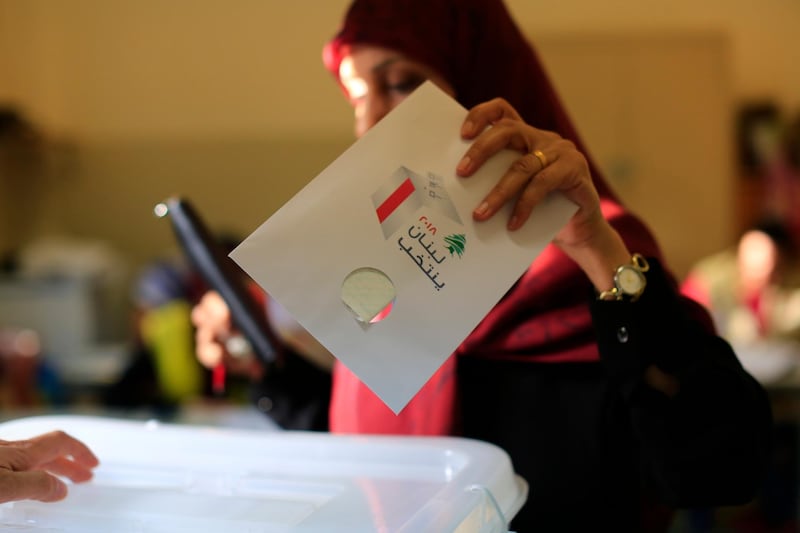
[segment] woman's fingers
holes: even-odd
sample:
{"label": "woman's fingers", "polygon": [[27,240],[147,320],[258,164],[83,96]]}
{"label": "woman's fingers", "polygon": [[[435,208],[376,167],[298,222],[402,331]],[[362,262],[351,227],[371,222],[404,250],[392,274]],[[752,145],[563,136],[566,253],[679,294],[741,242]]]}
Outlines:
{"label": "woman's fingers", "polygon": [[464,178],[471,175],[489,159],[502,150],[511,149],[524,154],[531,153],[537,148],[543,149],[549,144],[560,138],[555,134],[530,127],[522,121],[508,118],[503,118],[495,123],[492,127],[485,130],[472,142],[457,167],[457,173]]}
{"label": "woman's fingers", "polygon": [[54,476],[43,471],[10,472],[6,471],[0,471],[0,503],[30,499],[46,502],[52,502],[64,499],[67,494],[67,486]]}
{"label": "woman's fingers", "polygon": [[505,100],[501,98],[496,98],[487,102],[477,105],[470,109],[462,125],[461,136],[466,139],[472,139],[482,132],[487,127],[494,124],[503,119],[509,119],[521,121],[521,118],[517,111]]}
{"label": "woman's fingers", "polygon": [[476,220],[485,220],[491,217],[506,203],[511,199],[521,194],[517,202],[512,216],[509,222],[509,229],[516,229],[518,223],[524,222],[528,217],[532,208],[550,190],[546,190],[549,183],[539,179],[539,175],[544,169],[541,160],[532,154],[526,154],[515,160],[508,170],[491,190],[478,207],[474,210],[473,215]]}
{"label": "woman's fingers", "polygon": [[520,193],[514,206],[510,217],[507,226],[509,230],[515,230],[520,228],[528,219],[533,209],[537,205],[549,194],[553,191],[559,189],[560,183],[557,178],[560,174],[569,172],[567,166],[561,160],[557,160],[549,164],[549,161],[547,167],[543,167],[535,173],[524,188]]}
{"label": "woman's fingers", "polygon": [[[526,137],[532,147],[513,162],[510,167],[475,210],[473,214],[476,220],[485,220],[491,217],[507,203],[514,201],[514,209],[508,225],[509,229],[517,229],[527,220],[532,209],[549,193],[558,190],[564,193],[568,198],[582,207],[582,203],[594,201],[592,195],[576,194],[583,187],[592,187],[587,164],[572,142],[536,130]],[[506,133],[487,137],[486,142],[475,148],[475,158],[482,162],[501,149],[498,141],[503,138],[510,139],[514,134]],[[528,126],[522,125],[526,129],[533,129]],[[480,142],[480,137],[474,144]]]}
{"label": "woman's fingers", "polygon": [[[599,199],[592,181],[587,161],[574,144],[555,133],[538,129],[525,123],[508,103],[500,98],[476,106],[470,110],[463,124],[462,135],[466,139],[474,138],[457,167],[457,173],[463,177],[470,177],[488,160],[502,150],[513,150],[519,152],[519,156],[475,209],[473,213],[474,220],[482,221],[491,218],[507,203],[513,202],[513,209],[507,225],[510,230],[516,230],[527,221],[534,207],[553,191],[559,191],[579,207],[579,213],[592,213],[598,209]],[[573,231],[563,231],[558,237],[571,241],[577,234]],[[572,221],[574,227],[583,226],[580,215]]]}

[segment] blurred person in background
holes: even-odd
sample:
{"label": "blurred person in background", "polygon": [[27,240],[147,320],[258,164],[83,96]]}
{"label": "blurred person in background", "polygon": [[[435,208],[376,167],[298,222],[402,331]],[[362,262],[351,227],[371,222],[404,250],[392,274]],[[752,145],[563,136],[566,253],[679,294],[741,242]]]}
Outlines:
{"label": "blurred person in background", "polygon": [[785,223],[775,218],[767,218],[755,224],[744,232],[733,247],[703,259],[693,266],[683,282],[682,291],[708,308],[720,334],[734,346],[740,359],[756,377],[769,384],[800,363],[800,265],[795,241]]}
{"label": "blurred person in background", "polygon": [[108,406],[122,408],[152,407],[166,414],[173,412],[183,403],[200,397],[205,391],[205,371],[197,362],[194,356],[194,329],[190,320],[191,309],[207,289],[198,275],[181,258],[156,260],[147,265],[134,281],[132,292],[133,307],[132,342],[130,361],[118,381],[104,391],[103,403]]}
{"label": "blurred person in background", "polygon": [[[181,254],[166,254],[145,265],[133,280],[130,292],[132,304],[132,343],[130,360],[119,380],[105,391],[104,402],[108,406],[125,408],[152,407],[167,415],[174,413],[182,405],[204,397],[224,396],[231,400],[230,390],[225,392],[223,383],[214,391],[213,377],[195,359],[194,328],[190,319],[191,310],[208,288],[202,277]],[[231,251],[241,239],[221,231],[217,236],[218,241],[226,252]]]}
{"label": "blurred person in background", "polygon": [[683,292],[706,306],[713,318],[720,334],[731,343],[744,367],[770,391],[773,403],[778,406],[774,426],[774,448],[766,481],[757,502],[748,513],[742,513],[738,520],[746,520],[754,532],[763,528],[775,531],[797,530],[798,520],[798,430],[794,405],[800,370],[800,268],[798,250],[792,232],[783,220],[770,216],[752,225],[742,233],[734,246],[703,259],[692,268],[683,282]]}

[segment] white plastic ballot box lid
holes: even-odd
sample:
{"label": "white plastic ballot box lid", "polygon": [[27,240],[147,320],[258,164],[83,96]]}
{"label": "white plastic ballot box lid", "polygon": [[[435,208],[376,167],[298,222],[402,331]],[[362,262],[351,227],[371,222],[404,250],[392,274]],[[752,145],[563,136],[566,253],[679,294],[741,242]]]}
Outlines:
{"label": "white plastic ballot box lid", "polygon": [[20,440],[59,428],[88,444],[101,460],[93,480],[85,484],[70,484],[67,499],[54,503],[27,501],[0,504],[0,530],[64,532],[143,533],[216,532],[351,532],[504,532],[527,497],[527,483],[515,474],[506,452],[492,445],[474,440],[445,437],[346,436],[305,432],[266,431],[167,424],[90,416],[56,415],[22,418],[0,424],[0,440]]}

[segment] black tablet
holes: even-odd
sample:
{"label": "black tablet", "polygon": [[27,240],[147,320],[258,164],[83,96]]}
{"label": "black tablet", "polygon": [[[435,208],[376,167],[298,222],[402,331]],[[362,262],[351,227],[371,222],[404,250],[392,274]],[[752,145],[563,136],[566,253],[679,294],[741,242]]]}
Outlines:
{"label": "black tablet", "polygon": [[156,215],[160,217],[169,216],[173,229],[186,257],[203,278],[210,288],[218,292],[229,307],[233,324],[246,337],[255,353],[263,363],[268,364],[275,362],[277,357],[277,348],[280,344],[267,321],[265,312],[248,291],[243,272],[226,254],[189,200],[179,197],[172,197],[157,205],[155,209]]}

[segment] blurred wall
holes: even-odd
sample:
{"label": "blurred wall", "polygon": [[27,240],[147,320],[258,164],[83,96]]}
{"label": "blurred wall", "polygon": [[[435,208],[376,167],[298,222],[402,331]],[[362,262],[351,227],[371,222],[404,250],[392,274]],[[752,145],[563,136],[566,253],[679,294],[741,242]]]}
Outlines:
{"label": "blurred wall", "polygon": [[[22,239],[56,232],[111,241],[136,265],[172,246],[172,238],[164,223],[153,218],[151,207],[170,193],[192,197],[217,227],[248,234],[352,142],[350,111],[320,62],[320,46],[333,34],[347,0],[304,0],[296,3],[273,0],[0,0],[0,102],[18,105],[54,142],[50,157],[55,163],[43,189],[20,203],[24,191],[0,176],[0,209],[7,213],[0,231],[0,250],[23,244]],[[584,35],[645,35],[656,33],[717,36],[699,41],[719,50],[709,61],[722,61],[709,104],[715,113],[705,115],[703,102],[693,101],[689,110],[697,123],[678,124],[675,138],[713,120],[715,132],[729,131],[735,104],[749,98],[771,97],[790,110],[800,107],[800,71],[791,64],[796,55],[793,36],[800,21],[800,3],[792,0],[729,0],[649,2],[615,0],[604,2],[507,0],[513,14],[535,43],[541,38],[543,59],[551,61]],[[605,116],[587,112],[583,103],[598,85],[592,74],[583,78],[552,68],[576,120],[585,127],[589,146],[601,152],[603,129],[589,123]],[[682,247],[682,239],[692,240],[692,233],[669,236],[668,253],[677,256],[679,274],[695,258],[727,243],[730,212],[723,210],[725,201],[707,212],[713,227],[696,246]],[[714,180],[696,194],[730,198],[733,167],[724,137],[715,152]],[[646,214],[659,230],[681,213],[671,202],[661,202],[662,212]],[[680,63],[672,62],[661,86],[686,82]],[[692,163],[681,146],[668,146],[677,161],[675,172]],[[702,211],[703,198],[683,194],[675,186],[671,192]],[[640,182],[629,188],[647,192],[652,183]],[[705,229],[692,220],[701,238]],[[662,179],[645,173],[646,180]],[[663,184],[656,191],[671,190]]]}

